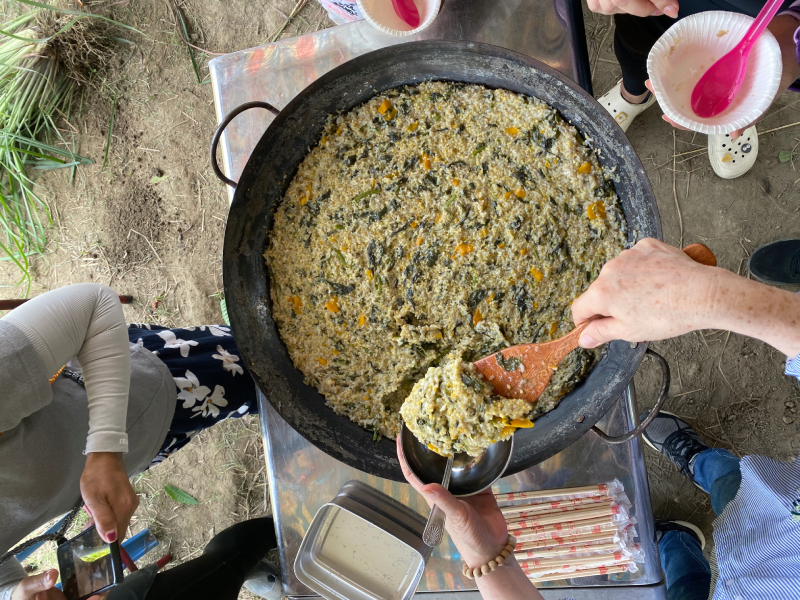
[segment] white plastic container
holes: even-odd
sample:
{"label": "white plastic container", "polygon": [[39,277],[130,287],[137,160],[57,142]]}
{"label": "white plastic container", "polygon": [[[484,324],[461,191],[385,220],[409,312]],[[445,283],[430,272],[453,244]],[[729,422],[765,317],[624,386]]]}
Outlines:
{"label": "white plastic container", "polygon": [[665,115],[682,127],[705,134],[726,134],[751,124],[767,110],[778,91],[782,70],[782,60],[779,44],[770,31],[765,31],[756,43],[750,54],[744,81],[732,105],[715,117],[704,119],[697,116],[691,108],[691,95],[696,83],[713,63],[734,48],[742,38],[754,19],[745,15],[722,11],[709,11],[689,16],[677,22],[661,36],[649,53],[647,68],[656,98]]}
{"label": "white plastic container", "polygon": [[357,0],[358,7],[368,22],[380,31],[393,36],[411,36],[427,28],[432,24],[439,12],[442,0],[413,0],[420,17],[420,27],[413,28],[403,21],[396,13],[390,0]]}

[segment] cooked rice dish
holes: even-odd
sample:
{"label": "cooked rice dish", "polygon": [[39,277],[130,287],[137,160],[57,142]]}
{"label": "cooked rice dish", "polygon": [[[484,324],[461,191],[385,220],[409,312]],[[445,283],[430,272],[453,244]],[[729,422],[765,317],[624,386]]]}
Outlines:
{"label": "cooked rice dish", "polygon": [[[430,82],[384,91],[346,114],[330,115],[318,145],[308,152],[277,210],[265,258],[269,267],[273,318],[294,363],[334,410],[381,436],[395,437],[399,431],[401,406],[417,381],[450,354],[470,362],[510,345],[553,340],[573,329],[570,304],[598,276],[601,266],[624,249],[627,226],[611,181],[580,134],[550,107],[536,99],[507,91],[456,83]],[[563,361],[541,398],[529,407],[525,418],[532,419],[548,411],[586,376],[599,357],[598,352],[578,349]]]}
{"label": "cooked rice dish", "polygon": [[456,356],[444,361],[444,366],[430,367],[422,379],[417,382],[401,408],[401,415],[409,430],[432,450],[443,456],[463,452],[477,457],[488,446],[498,441],[508,439],[517,428],[527,428],[534,425],[526,416],[531,412],[531,405],[525,400],[504,398],[493,394],[492,385],[486,381],[471,363],[463,363],[460,357]]}

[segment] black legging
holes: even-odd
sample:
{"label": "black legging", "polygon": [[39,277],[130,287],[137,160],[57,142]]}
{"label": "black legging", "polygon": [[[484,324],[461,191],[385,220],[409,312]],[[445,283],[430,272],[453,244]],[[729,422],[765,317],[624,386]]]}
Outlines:
{"label": "black legging", "polygon": [[236,600],[245,580],[268,551],[277,546],[275,531],[272,518],[260,518],[246,521],[233,525],[215,536],[208,544],[201,556],[157,575],[147,595],[145,600]]}
{"label": "black legging", "polygon": [[[648,54],[657,40],[676,21],[667,16],[641,18],[626,14],[618,14],[614,16],[615,26],[614,50],[621,68],[625,88],[631,95],[638,96],[648,91],[644,83],[648,77],[646,65]],[[706,11],[721,10],[755,16],[765,4],[765,0],[679,0],[679,18]],[[793,0],[785,0],[783,9],[792,4]]]}

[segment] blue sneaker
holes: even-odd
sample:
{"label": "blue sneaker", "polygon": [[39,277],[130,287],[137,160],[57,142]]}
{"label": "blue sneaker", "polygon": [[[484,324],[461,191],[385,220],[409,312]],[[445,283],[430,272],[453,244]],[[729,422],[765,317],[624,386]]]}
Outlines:
{"label": "blue sneaker", "polygon": [[691,535],[696,538],[700,545],[701,550],[705,548],[706,540],[704,535],[698,527],[691,523],[683,521],[668,521],[655,519],[654,526],[656,544],[658,544],[663,536],[668,531],[682,531]]}

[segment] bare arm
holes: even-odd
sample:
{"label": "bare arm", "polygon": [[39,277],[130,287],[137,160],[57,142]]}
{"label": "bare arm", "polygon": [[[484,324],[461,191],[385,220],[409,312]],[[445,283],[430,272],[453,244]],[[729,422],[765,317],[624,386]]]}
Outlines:
{"label": "bare arm", "polygon": [[652,239],[645,239],[604,266],[598,279],[572,305],[573,317],[577,325],[596,313],[607,317],[590,323],[582,334],[580,344],[585,347],[594,347],[614,339],[636,342],[666,339],[700,329],[724,329],[764,341],[790,357],[795,357],[800,351],[800,295],[795,294],[746,279],[720,268],[703,266],[689,259],[682,251]]}

